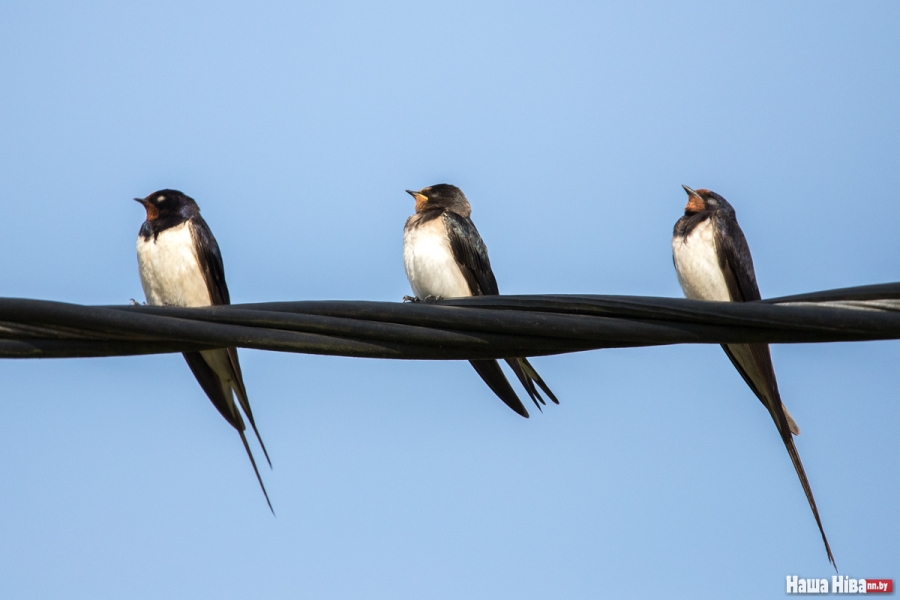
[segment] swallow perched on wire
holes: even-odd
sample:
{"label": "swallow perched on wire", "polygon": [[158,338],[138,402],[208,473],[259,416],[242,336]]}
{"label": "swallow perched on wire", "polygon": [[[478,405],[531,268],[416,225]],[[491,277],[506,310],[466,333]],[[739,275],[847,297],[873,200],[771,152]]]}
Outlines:
{"label": "swallow perched on wire", "polygon": [[[463,192],[451,184],[438,184],[416,191],[406,190],[415,200],[415,214],[407,219],[404,230],[404,263],[407,276],[416,297],[407,299],[426,300],[499,294],[497,283],[491,268],[486,246],[470,218],[471,207]],[[494,393],[515,412],[527,418],[527,411],[495,360],[471,360],[472,366]],[[535,384],[555,403],[560,402],[525,358],[509,358],[507,362],[537,407],[545,403]]]}
{"label": "swallow perched on wire", "polygon": [[[756,279],[750,249],[736,218],[734,209],[720,194],[704,189],[695,190],[683,185],[689,199],[684,214],[675,224],[672,242],[674,264],[680,284],[686,297],[697,300],[736,302],[756,301],[761,298]],[[747,384],[769,412],[787,449],[819,528],[830,562],[836,566],[817,508],[810,486],[792,436],[799,434],[799,429],[781,401],[768,344],[724,344],[724,351]]]}
{"label": "swallow perched on wire", "polygon": [[[153,193],[144,198],[134,198],[146,208],[146,221],[142,224],[137,241],[137,254],[141,281],[148,305],[199,307],[231,304],[221,254],[216,240],[193,199],[177,190],[165,189]],[[270,509],[272,506],[245,435],[245,424],[234,398],[235,395],[258,440],[270,468],[271,462],[256,426],[245,388],[236,348],[183,353],[184,357],[198,382],[217,410],[239,434]]]}

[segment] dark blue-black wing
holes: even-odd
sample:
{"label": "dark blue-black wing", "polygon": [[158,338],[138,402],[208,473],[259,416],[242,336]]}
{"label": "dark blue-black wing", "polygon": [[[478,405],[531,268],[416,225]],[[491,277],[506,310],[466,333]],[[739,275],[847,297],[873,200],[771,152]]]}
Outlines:
{"label": "dark blue-black wing", "polygon": [[470,219],[449,211],[445,211],[442,216],[448,233],[452,253],[466,280],[473,296],[488,295],[495,295],[499,294],[498,286],[490,265],[486,246],[476,228]]}
{"label": "dark blue-black wing", "polygon": [[[219,247],[213,234],[203,218],[199,214],[190,218],[191,229],[195,250],[202,270],[212,305],[225,305],[230,304],[230,296],[225,277],[223,261]],[[236,385],[236,394],[243,410],[259,442],[268,463],[271,464],[267,451],[256,426],[243,380],[241,369],[236,348],[227,348],[229,371],[229,375]],[[240,432],[243,428],[243,424],[239,427],[234,421],[226,416],[230,423]],[[221,413],[222,410],[207,390],[207,394]]]}
{"label": "dark blue-black wing", "polygon": [[720,265],[725,275],[726,282],[733,301],[738,302],[744,302],[757,300],[761,298],[757,283],[749,246],[739,225],[733,216],[721,214],[714,214],[711,218],[713,219],[715,242],[718,250]]}
{"label": "dark blue-black wing", "polygon": [[[223,261],[220,250],[215,238],[207,224],[200,215],[195,215],[191,220],[191,229],[198,258],[202,269],[209,294],[213,305],[225,305],[230,304],[230,296],[225,278]],[[272,466],[268,454],[257,428],[249,402],[238,357],[236,348],[227,348],[230,375],[236,386],[236,394],[243,410],[247,417],[265,455],[267,462]]]}
{"label": "dark blue-black wing", "polygon": [[[732,302],[743,302],[759,300],[760,296],[748,243],[739,225],[732,215],[717,213],[712,216],[714,228],[714,238],[722,271]],[[769,411],[775,421],[779,431],[789,431],[790,427],[783,409],[768,345],[764,344],[748,344],[744,345],[722,345],[725,352],[752,391]],[[745,358],[740,360],[737,354]]]}
{"label": "dark blue-black wing", "polygon": [[191,218],[191,230],[198,259],[203,272],[209,294],[213,305],[225,305],[230,304],[230,297],[225,277],[223,261],[218,244],[210,229],[201,216],[197,215]]}
{"label": "dark blue-black wing", "polygon": [[[445,211],[442,216],[448,233],[452,253],[466,281],[473,296],[499,294],[499,289],[491,267],[486,245],[471,220],[449,211]],[[518,413],[527,416],[523,406],[497,364],[493,361],[481,361],[481,365],[471,362],[482,378],[500,398]],[[536,372],[524,358],[510,358],[507,362],[539,410],[544,402],[536,388],[535,383],[544,390],[553,401],[558,403],[556,398]]]}
{"label": "dark blue-black wing", "polygon": [[483,380],[494,393],[510,408],[522,417],[528,418],[529,414],[520,400],[502,371],[499,364],[496,360],[471,360],[470,363]]}
{"label": "dark blue-black wing", "polygon": [[[830,562],[836,566],[807,476],[794,441],[792,431],[799,431],[788,415],[780,397],[768,344],[747,344],[743,345],[722,345],[725,352],[744,380],[770,413],[788,452],[818,526]],[[739,225],[733,215],[716,214],[714,218],[715,240],[721,266],[732,301],[738,302],[755,301],[761,298],[756,279],[748,243]],[[743,364],[748,356],[750,364]]]}

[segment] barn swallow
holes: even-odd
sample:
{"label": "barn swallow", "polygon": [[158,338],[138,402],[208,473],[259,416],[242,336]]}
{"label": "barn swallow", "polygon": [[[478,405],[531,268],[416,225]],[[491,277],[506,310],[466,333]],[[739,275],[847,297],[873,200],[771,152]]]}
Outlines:
{"label": "barn swallow", "polygon": [[[404,230],[404,261],[406,274],[418,301],[453,297],[464,297],[499,294],[498,286],[491,268],[486,247],[470,217],[471,207],[463,192],[452,184],[437,184],[418,191],[405,190],[415,198],[415,214],[407,219]],[[506,378],[496,360],[471,360],[472,366],[494,393],[515,412],[527,418],[528,412]],[[539,386],[555,404],[560,402],[525,358],[514,358],[506,361],[538,408],[545,403],[535,386]]]}
{"label": "barn swallow", "polygon": [[[761,298],[756,279],[750,251],[744,235],[736,219],[734,208],[720,195],[705,189],[696,190],[683,186],[689,198],[684,215],[675,224],[672,242],[674,263],[679,282],[687,299],[733,302],[755,301]],[[768,344],[724,344],[723,349],[744,380],[769,412],[787,449],[819,528],[830,562],[836,566],[817,508],[810,486],[792,436],[800,432],[781,400]]]}
{"label": "barn swallow", "polygon": [[[140,277],[148,305],[199,307],[231,304],[224,273],[223,260],[216,240],[203,218],[195,201],[180,191],[165,189],[153,193],[144,198],[134,198],[146,208],[146,220],[141,227],[137,241],[137,252]],[[236,348],[228,348],[184,353],[184,357],[198,382],[217,410],[239,434],[270,509],[271,504],[244,432],[245,424],[234,399],[235,395],[260,444],[270,468],[271,462],[257,429],[247,396]]]}

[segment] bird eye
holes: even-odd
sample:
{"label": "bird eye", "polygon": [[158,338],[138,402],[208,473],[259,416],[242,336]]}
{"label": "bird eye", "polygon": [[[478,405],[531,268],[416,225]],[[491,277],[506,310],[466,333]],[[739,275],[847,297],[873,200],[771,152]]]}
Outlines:
{"label": "bird eye", "polygon": [[165,201],[167,197],[163,196],[158,196],[156,200],[157,203],[161,203]]}

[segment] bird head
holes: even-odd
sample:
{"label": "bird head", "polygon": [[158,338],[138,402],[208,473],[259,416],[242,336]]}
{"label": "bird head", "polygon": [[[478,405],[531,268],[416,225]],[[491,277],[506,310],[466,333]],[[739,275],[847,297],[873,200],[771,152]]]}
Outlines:
{"label": "bird head", "polygon": [[702,189],[694,190],[684,185],[682,185],[689,198],[687,205],[685,207],[685,214],[688,215],[706,211],[713,211],[721,209],[729,210],[733,210],[731,206],[723,197],[716,193],[706,189]]}
{"label": "bird head", "polygon": [[199,213],[199,208],[194,200],[181,192],[176,190],[166,189],[152,193],[144,198],[135,198],[135,200],[143,205],[146,210],[147,216],[147,220],[152,221],[161,218],[175,215],[182,216],[186,218]]}
{"label": "bird head", "polygon": [[447,209],[464,217],[469,217],[471,213],[471,206],[463,193],[458,187],[448,184],[437,184],[417,191],[407,190],[405,191],[416,199],[416,212],[420,213],[434,209]]}

